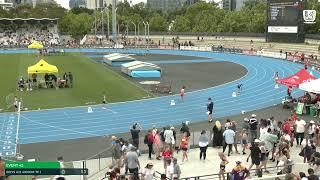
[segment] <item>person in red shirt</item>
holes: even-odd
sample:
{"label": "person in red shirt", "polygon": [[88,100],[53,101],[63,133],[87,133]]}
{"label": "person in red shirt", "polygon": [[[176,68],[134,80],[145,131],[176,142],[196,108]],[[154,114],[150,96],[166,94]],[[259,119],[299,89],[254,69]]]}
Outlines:
{"label": "person in red shirt", "polygon": [[167,164],[168,160],[172,158],[172,154],[171,150],[170,150],[168,145],[167,144],[164,148],[163,153],[162,151],[162,155],[164,162],[165,175],[166,173],[167,175]]}
{"label": "person in red shirt", "polygon": [[180,142],[180,147],[182,151],[182,161],[183,163],[185,159],[188,159],[187,153],[189,140],[187,136],[187,132],[185,132],[185,134],[184,132]]}
{"label": "person in red shirt", "polygon": [[151,159],[151,155],[153,150],[154,136],[152,130],[149,130],[147,136],[147,142],[149,153],[149,159]]}
{"label": "person in red shirt", "polygon": [[284,122],[283,127],[282,129],[284,133],[288,133],[291,137],[292,132],[291,131],[291,126],[289,120],[290,119],[288,119]]}

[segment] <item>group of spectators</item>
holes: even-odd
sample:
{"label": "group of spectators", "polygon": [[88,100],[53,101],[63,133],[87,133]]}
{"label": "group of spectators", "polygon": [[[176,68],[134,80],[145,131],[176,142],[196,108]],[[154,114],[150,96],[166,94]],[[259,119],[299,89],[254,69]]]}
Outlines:
{"label": "group of spectators", "polygon": [[18,79],[17,84],[17,91],[22,91],[26,90],[27,91],[31,91],[35,89],[36,88],[64,88],[68,87],[69,88],[73,87],[74,79],[73,75],[70,71],[69,73],[63,73],[65,74],[61,77],[63,78],[58,77],[54,74],[47,74],[49,73],[44,74],[44,84],[41,83],[37,74],[32,74],[31,77],[26,78],[26,79],[22,76]]}
{"label": "group of spectators", "polygon": [[12,47],[25,47],[32,43],[33,40],[36,40],[42,43],[44,46],[49,47],[54,47],[59,45],[60,43],[60,38],[58,32],[57,26],[52,24],[46,25],[42,25],[40,29],[38,25],[24,24],[20,25],[15,25],[14,27],[1,29],[0,34],[0,47],[5,47],[3,48]]}
{"label": "group of spectators", "polygon": [[[306,122],[294,113],[283,121],[273,118],[257,120],[257,115],[253,114],[242,122],[238,124],[234,121],[227,119],[223,126],[220,121],[215,121],[212,130],[212,137],[206,130],[202,130],[198,139],[199,157],[200,161],[205,161],[207,156],[207,150],[210,143],[215,148],[223,147],[217,156],[221,159],[219,175],[220,179],[224,179],[228,176],[237,180],[248,179],[252,179],[252,176],[261,176],[265,173],[270,173],[267,164],[274,164],[271,166],[276,166],[276,173],[279,175],[284,174],[288,177],[305,177],[312,180],[316,177],[320,176],[320,153],[316,151],[316,147],[320,146],[320,124],[313,121]],[[130,174],[131,179],[151,179],[156,175],[172,179],[179,179],[181,175],[180,165],[188,162],[188,154],[190,147],[190,131],[188,126],[188,122],[185,122],[178,133],[174,127],[166,127],[160,130],[154,127],[141,137],[142,129],[138,123],[133,124],[130,128],[131,138],[130,142],[121,138],[112,137],[112,149],[113,164],[110,168],[110,175],[115,178],[121,174]],[[308,172],[301,172],[297,174],[292,173],[292,167],[294,163],[290,158],[293,146],[299,147],[301,151],[299,154],[305,163],[309,163],[311,167]],[[236,162],[236,167],[229,173],[225,172],[228,165],[228,157],[234,153],[238,154],[247,158],[247,162],[251,159],[249,167],[244,166],[240,160]],[[139,160],[140,153],[139,146],[139,139],[143,136],[143,142],[148,148],[148,157],[150,161],[146,164],[145,168],[141,168]],[[152,160],[159,160],[163,161],[163,171],[157,169],[158,173],[153,168]],[[176,157],[181,153],[181,161],[179,164]],[[125,170],[125,173],[120,173],[122,166]],[[253,167],[255,169],[254,173],[249,173]],[[177,137],[177,133],[182,134],[180,138]],[[227,154],[225,153],[228,146]],[[308,178],[305,174],[309,174]]]}
{"label": "group of spectators", "polygon": [[[140,134],[142,130],[141,126],[137,123],[135,123],[130,127],[131,139],[131,143],[121,138],[112,137],[112,152],[113,164],[109,172],[111,178],[121,177],[120,170],[124,166],[124,174],[129,174],[130,179],[137,179],[152,180],[157,175],[163,179],[167,178],[170,179],[179,179],[181,174],[181,170],[176,157],[175,156],[181,149],[183,162],[188,160],[187,152],[190,147],[189,139],[190,135],[188,124],[183,123],[180,131],[184,135],[179,139],[177,139],[177,134],[175,129],[173,126],[165,127],[160,131],[154,127],[152,129],[148,130],[143,139],[144,144],[148,147],[148,156],[149,160],[156,160],[163,161],[163,171],[157,173],[153,168],[152,162],[147,163],[146,168],[141,168],[139,160],[140,153],[139,144]],[[201,148],[200,158],[206,159],[206,149],[209,143],[209,139],[204,130],[200,138],[202,143]]]}
{"label": "group of spectators", "polygon": [[[291,148],[296,144],[296,146],[301,148],[299,155],[303,157],[304,163],[310,163],[310,165],[315,167],[308,169],[309,176],[310,175],[308,179],[315,179],[314,177],[320,176],[320,153],[316,151],[316,147],[320,145],[320,125],[311,120],[308,124],[294,113],[283,121],[277,120],[273,117],[266,119],[262,119],[258,121],[255,114],[252,114],[250,118],[245,118],[243,122],[241,132],[237,131],[235,122],[228,119],[223,129],[219,121],[216,121],[213,131],[213,144],[216,146],[223,146],[223,152],[225,152],[226,147],[229,147],[228,156],[230,155],[234,146],[236,153],[240,154],[237,148],[237,144],[240,143],[243,147],[242,154],[245,155],[246,151],[250,150],[247,162],[251,156],[251,165],[247,168],[240,168],[244,175],[243,178],[250,175],[249,171],[254,165],[255,167],[257,176],[261,176],[262,172],[269,173],[267,166],[268,161],[275,162],[278,169],[277,175],[291,173],[293,163],[290,157]],[[226,157],[222,153],[219,158],[222,160],[220,173],[223,174],[225,167]],[[239,173],[232,171],[231,175],[239,175]],[[237,164],[241,164],[240,160]],[[305,173],[301,172],[302,176]],[[295,138],[296,143],[293,142]]]}

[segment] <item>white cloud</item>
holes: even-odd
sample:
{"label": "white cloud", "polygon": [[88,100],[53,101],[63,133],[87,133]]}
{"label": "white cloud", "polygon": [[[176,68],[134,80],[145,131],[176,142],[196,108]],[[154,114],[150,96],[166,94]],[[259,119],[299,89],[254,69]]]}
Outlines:
{"label": "white cloud", "polygon": [[69,9],[69,0],[54,0],[63,7],[67,9]]}

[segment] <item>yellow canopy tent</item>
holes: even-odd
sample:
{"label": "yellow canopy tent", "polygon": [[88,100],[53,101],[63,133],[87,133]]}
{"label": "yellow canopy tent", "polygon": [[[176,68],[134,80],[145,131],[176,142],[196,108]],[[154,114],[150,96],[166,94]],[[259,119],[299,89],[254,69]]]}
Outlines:
{"label": "yellow canopy tent", "polygon": [[43,49],[44,47],[41,43],[37,41],[33,41],[28,47],[30,49]]}
{"label": "yellow canopy tent", "polygon": [[32,66],[28,67],[28,71],[27,69],[28,74],[37,74],[52,73],[56,73],[58,72],[58,68],[57,67],[46,62],[45,60],[41,59],[39,62]]}

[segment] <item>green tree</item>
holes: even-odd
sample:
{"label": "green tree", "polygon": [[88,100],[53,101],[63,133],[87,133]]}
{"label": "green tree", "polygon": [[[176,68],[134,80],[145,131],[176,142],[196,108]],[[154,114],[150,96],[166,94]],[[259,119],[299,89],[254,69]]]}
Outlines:
{"label": "green tree", "polygon": [[94,11],[95,10],[93,10],[86,8],[81,7],[77,7],[72,9],[71,8],[71,12],[74,14],[77,14],[86,13],[90,15],[92,15]]}
{"label": "green tree", "polygon": [[162,16],[159,14],[157,13],[155,14],[149,19],[150,31],[155,31],[153,32],[166,31],[168,27],[168,25],[166,19]]}
{"label": "green tree", "polygon": [[61,31],[69,34],[74,38],[79,39],[81,38],[88,33],[89,33],[92,28],[93,17],[86,13],[76,14],[69,12],[64,18],[59,21],[59,26]]}
{"label": "green tree", "polygon": [[177,16],[172,25],[172,31],[175,32],[190,32],[191,30],[191,23],[188,19],[183,16]]}

